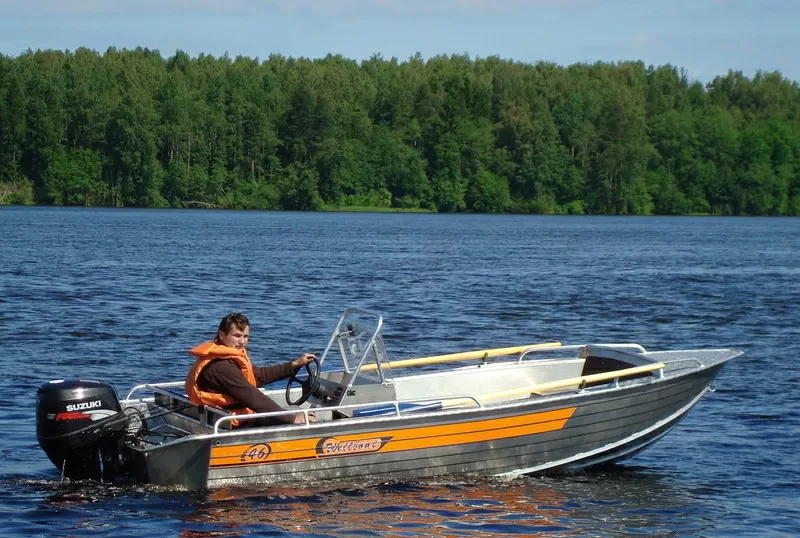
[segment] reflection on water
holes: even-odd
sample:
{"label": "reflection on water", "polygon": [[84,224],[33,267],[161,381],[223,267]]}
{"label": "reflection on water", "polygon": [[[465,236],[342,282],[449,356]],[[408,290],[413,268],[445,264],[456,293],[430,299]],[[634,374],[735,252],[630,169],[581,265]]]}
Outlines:
{"label": "reflection on water", "polygon": [[228,488],[210,493],[205,503],[193,516],[196,521],[221,523],[233,530],[243,527],[249,529],[263,525],[275,526],[286,532],[317,532],[332,535],[348,535],[415,536],[438,531],[462,534],[470,531],[535,534],[544,531],[570,531],[569,526],[560,520],[564,515],[564,505],[568,499],[551,487],[522,487],[501,482],[491,483],[477,478],[475,482],[441,483],[383,483],[362,487],[355,485],[320,490],[313,486],[271,488],[268,494],[250,489]]}
{"label": "reflection on water", "polygon": [[183,538],[265,535],[300,536],[374,536],[395,537],[437,534],[451,536],[479,535],[584,536],[589,527],[596,533],[670,534],[702,532],[702,524],[684,522],[679,514],[704,511],[702,506],[689,507],[690,501],[670,485],[665,476],[621,466],[611,466],[605,471],[564,477],[526,477],[510,480],[464,477],[416,482],[334,483],[306,483],[276,487],[232,487],[200,492],[192,492],[146,486],[117,487],[93,483],[26,482],[27,487],[50,490],[40,509],[49,513],[53,531],[64,531],[76,535],[94,534],[99,530],[119,537],[128,531],[124,516],[147,515],[147,520],[137,527],[138,536],[161,535],[164,528],[173,528]]}

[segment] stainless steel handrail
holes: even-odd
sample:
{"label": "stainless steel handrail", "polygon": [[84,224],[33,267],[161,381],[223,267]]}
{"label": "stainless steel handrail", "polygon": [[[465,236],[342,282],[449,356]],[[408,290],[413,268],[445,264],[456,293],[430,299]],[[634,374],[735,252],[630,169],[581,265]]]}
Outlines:
{"label": "stainless steel handrail", "polygon": [[[126,400],[130,400],[133,394],[141,390],[146,389],[146,390],[161,389],[161,387],[172,387],[179,386],[183,387],[186,383],[182,381],[177,382],[169,382],[152,384],[152,383],[136,385],[130,390],[124,399]],[[158,392],[164,394],[172,396],[176,394],[168,391],[159,390]]]}
{"label": "stainless steel handrail", "polygon": [[522,352],[516,362],[522,362],[525,356],[532,353],[540,353],[550,352],[558,350],[582,350],[589,346],[605,349],[634,349],[643,354],[648,352],[643,346],[633,343],[622,343],[618,344],[589,344],[567,345],[548,347],[542,347],[530,348]]}
{"label": "stainless steel handrail", "polygon": [[[338,411],[347,410],[354,410],[362,408],[387,407],[394,407],[395,412],[393,416],[400,416],[404,413],[400,410],[400,405],[409,403],[432,402],[444,402],[450,400],[468,399],[473,401],[477,407],[484,407],[474,396],[464,395],[455,395],[457,396],[420,398],[399,400],[392,400],[328,407],[308,408],[251,414],[241,415],[231,415],[222,417],[215,422],[214,427],[214,434],[218,434],[220,425],[226,422],[236,420],[241,422],[260,418],[264,418],[302,414],[306,417],[306,423],[302,425],[306,427],[316,424],[324,424],[322,423],[308,423],[308,417],[309,413]],[[353,420],[366,419],[376,418],[374,417],[353,417]]]}

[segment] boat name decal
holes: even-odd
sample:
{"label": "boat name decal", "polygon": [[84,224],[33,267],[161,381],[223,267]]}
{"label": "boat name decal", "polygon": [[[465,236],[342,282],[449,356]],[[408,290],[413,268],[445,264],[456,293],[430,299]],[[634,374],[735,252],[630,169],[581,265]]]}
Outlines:
{"label": "boat name decal", "polygon": [[73,404],[68,404],[66,407],[66,411],[69,412],[85,410],[96,408],[102,406],[102,400],[95,400]]}
{"label": "boat name decal", "polygon": [[322,438],[318,443],[316,449],[317,454],[321,456],[328,456],[361,453],[371,453],[379,451],[394,436],[381,437],[365,439],[347,440],[340,440],[335,437],[330,437]]}
{"label": "boat name decal", "polygon": [[266,460],[271,452],[270,445],[263,443],[255,444],[250,446],[241,453],[240,460],[243,462],[258,462]]}

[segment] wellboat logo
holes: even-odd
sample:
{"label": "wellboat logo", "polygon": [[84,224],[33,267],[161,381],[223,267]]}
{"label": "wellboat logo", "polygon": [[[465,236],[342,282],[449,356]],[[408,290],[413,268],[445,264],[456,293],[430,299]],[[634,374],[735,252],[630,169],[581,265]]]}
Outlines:
{"label": "wellboat logo", "polygon": [[329,437],[321,439],[317,445],[316,450],[317,454],[321,456],[330,456],[354,454],[367,453],[373,453],[382,449],[388,441],[392,439],[392,435],[388,437],[381,437],[364,439],[344,440],[337,439],[336,437]]}

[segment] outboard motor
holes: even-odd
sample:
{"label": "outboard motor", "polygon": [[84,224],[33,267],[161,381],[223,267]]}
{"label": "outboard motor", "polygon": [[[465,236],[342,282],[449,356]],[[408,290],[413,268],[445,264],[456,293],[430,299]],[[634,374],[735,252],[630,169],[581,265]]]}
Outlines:
{"label": "outboard motor", "polygon": [[95,381],[71,380],[55,380],[44,384],[37,390],[36,433],[40,446],[63,475],[73,480],[84,479],[111,481],[119,472],[120,463],[119,452],[119,441],[127,430],[128,420],[122,410],[116,393],[110,385]]}

